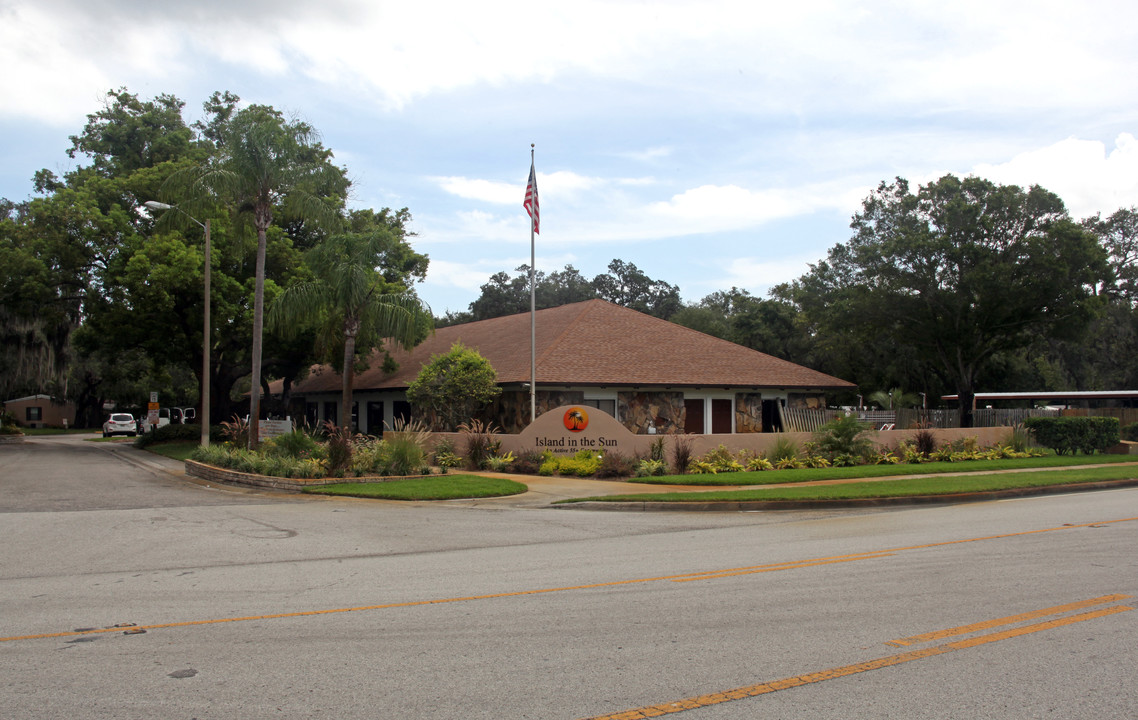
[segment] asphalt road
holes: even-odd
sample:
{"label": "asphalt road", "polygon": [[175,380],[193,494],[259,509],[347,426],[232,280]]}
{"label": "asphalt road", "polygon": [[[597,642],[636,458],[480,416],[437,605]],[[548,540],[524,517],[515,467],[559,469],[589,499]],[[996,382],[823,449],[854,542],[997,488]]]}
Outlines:
{"label": "asphalt road", "polygon": [[304,497],[207,487],[170,472],[170,464],[131,448],[66,438],[37,438],[20,446],[0,446],[0,716],[7,718],[520,718],[654,717],[674,711],[677,718],[1138,718],[1138,577],[1138,490],[1126,489],[975,504],[849,511],[727,513],[572,511],[448,503],[431,505]]}

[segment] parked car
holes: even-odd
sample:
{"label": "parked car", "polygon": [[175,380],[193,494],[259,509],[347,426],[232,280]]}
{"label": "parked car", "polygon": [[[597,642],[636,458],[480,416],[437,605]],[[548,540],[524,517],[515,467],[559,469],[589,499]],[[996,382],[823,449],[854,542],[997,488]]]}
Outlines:
{"label": "parked car", "polygon": [[140,421],[140,433],[147,433],[170,424],[192,424],[195,419],[196,411],[194,407],[164,407],[159,409],[158,414],[159,415],[157,424],[152,427],[148,415],[144,415]]}
{"label": "parked car", "polygon": [[109,418],[103,425],[103,437],[111,437],[118,434],[122,434],[130,436],[136,436],[138,432],[138,424],[136,420],[132,415],[125,413],[112,413]]}

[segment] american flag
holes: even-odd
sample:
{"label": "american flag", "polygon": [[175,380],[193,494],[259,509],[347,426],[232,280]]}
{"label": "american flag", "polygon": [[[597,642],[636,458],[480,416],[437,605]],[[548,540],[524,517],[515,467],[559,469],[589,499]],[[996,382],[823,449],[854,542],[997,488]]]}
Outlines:
{"label": "american flag", "polygon": [[535,168],[531,160],[531,167],[523,206],[531,217],[533,230],[536,234],[540,232],[540,217],[538,191],[537,186]]}

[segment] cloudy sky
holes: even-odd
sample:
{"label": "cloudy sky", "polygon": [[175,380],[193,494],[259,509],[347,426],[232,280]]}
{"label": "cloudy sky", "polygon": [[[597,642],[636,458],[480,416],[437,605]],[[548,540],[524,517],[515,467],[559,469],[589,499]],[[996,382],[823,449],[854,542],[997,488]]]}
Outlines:
{"label": "cloudy sky", "polygon": [[460,2],[361,0],[199,0],[193,4],[129,0],[0,0],[0,197],[29,198],[33,172],[45,167],[60,173],[83,163],[65,156],[70,141],[109,91],[122,86],[145,98],[168,92],[186,101],[191,122],[213,90],[230,90],[247,102],[270,104],[313,124],[354,181],[353,207],[409,207],[418,249],[431,257],[429,277],[418,290],[437,313],[465,309],[491,274],[529,262],[528,218],[521,205],[534,142],[543,220],[537,244],[538,267],[551,272],[571,263],[588,277],[603,271],[614,257],[633,263],[654,278],[677,284],[687,302],[733,285],[763,296],[771,285],[794,279],[849,234],[848,221],[871,188],[898,175],[920,184],[947,173],[980,175],[1002,183],[1039,184],[1059,194],[1077,218],[1138,204],[1138,4],[1121,1],[812,2],[685,0],[642,2]]}

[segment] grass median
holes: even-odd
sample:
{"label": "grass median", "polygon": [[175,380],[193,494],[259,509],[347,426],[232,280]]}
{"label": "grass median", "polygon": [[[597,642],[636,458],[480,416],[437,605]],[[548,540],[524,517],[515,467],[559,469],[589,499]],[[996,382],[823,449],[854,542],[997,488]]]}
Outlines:
{"label": "grass median", "polygon": [[844,482],[838,484],[689,492],[629,494],[578,498],[561,502],[700,502],[783,501],[836,500],[950,495],[1049,486],[1061,486],[1138,478],[1138,466],[1105,465],[1100,467],[1065,470],[1046,470],[1034,472],[996,473],[944,477],[937,474],[891,480],[875,480],[864,482]]}
{"label": "grass median", "polygon": [[984,472],[1122,463],[1138,461],[1137,456],[1104,454],[1070,456],[1050,455],[1037,458],[1016,458],[989,460],[972,460],[953,462],[931,462],[916,464],[863,465],[848,467],[808,468],[710,474],[693,474],[632,478],[628,482],[658,485],[688,485],[729,486],[810,482],[837,479],[872,478],[908,475],[927,475],[968,472]]}
{"label": "grass median", "polygon": [[501,478],[456,474],[452,474],[369,483],[354,483],[348,482],[303,489],[305,493],[409,501],[419,501],[486,498],[519,494],[527,491],[527,486],[521,483]]}

